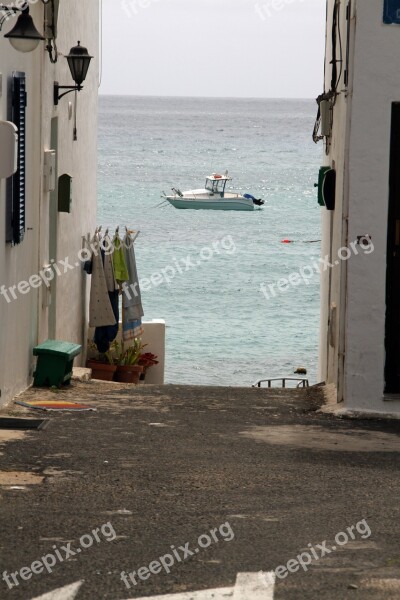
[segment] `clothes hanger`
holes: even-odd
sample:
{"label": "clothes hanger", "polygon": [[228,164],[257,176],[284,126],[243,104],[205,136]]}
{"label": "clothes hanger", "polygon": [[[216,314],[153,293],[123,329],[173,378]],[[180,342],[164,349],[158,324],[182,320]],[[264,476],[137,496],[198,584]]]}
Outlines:
{"label": "clothes hanger", "polygon": [[[126,227],[128,226],[125,226],[126,235],[130,237],[131,239],[131,243],[133,244],[135,240],[136,240],[140,233],[140,231],[131,230]],[[135,234],[133,238],[132,239],[132,234]]]}

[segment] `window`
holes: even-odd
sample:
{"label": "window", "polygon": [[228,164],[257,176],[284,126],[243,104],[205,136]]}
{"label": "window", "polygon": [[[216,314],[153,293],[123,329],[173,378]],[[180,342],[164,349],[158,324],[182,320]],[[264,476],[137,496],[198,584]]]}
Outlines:
{"label": "window", "polygon": [[26,88],[26,80],[25,73],[14,72],[12,76],[11,91],[10,120],[18,127],[18,167],[16,173],[7,181],[7,227],[6,238],[7,242],[14,245],[19,244],[23,241],[26,227],[26,217],[25,210],[26,206],[25,197],[25,159],[26,137],[26,107],[27,103]]}
{"label": "window", "polygon": [[214,193],[218,193],[221,194],[223,193],[225,188],[226,180],[224,179],[211,180],[207,178],[206,183],[206,190],[208,190]]}
{"label": "window", "polygon": [[226,183],[225,180],[219,180],[215,182],[215,191],[219,193],[221,193],[224,191],[225,183]]}

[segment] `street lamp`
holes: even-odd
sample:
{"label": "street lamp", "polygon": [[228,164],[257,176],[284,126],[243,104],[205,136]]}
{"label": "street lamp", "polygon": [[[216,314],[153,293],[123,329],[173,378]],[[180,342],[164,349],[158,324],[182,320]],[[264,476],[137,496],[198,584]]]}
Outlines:
{"label": "street lamp", "polygon": [[[66,56],[71,74],[72,78],[76,85],[74,86],[62,86],[57,82],[54,83],[54,105],[58,105],[60,99],[67,94],[73,91],[81,91],[83,88],[82,84],[86,78],[87,73],[89,68],[90,62],[93,57],[88,54],[88,49],[80,45],[80,41],[79,40],[77,46],[71,48],[69,55]],[[59,89],[66,89],[67,91],[59,95]]]}
{"label": "street lamp", "polygon": [[0,10],[3,14],[0,18],[0,31],[5,21],[18,12],[21,13],[15,25],[11,31],[3,37],[8,38],[11,44],[17,51],[25,53],[30,52],[36,49],[40,42],[46,40],[38,31],[35,26],[32,18],[29,13],[29,4],[24,8],[11,7],[0,5]]}

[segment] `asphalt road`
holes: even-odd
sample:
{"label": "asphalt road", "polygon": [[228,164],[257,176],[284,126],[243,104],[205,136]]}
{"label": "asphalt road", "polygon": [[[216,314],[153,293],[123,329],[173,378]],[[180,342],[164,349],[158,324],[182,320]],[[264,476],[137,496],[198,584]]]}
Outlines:
{"label": "asphalt road", "polygon": [[[55,397],[51,392],[29,391],[24,399],[49,397],[88,402],[99,409],[89,413],[39,413],[50,419],[48,427],[4,444],[0,458],[1,529],[0,546],[1,564],[0,599],[30,600],[61,587],[83,580],[75,600],[117,600],[218,588],[232,588],[239,573],[277,572],[274,595],[277,600],[357,600],[400,598],[400,565],[399,482],[400,423],[340,419],[316,412],[322,400],[319,392],[176,386],[131,388],[122,384],[79,383]],[[269,598],[268,581],[266,575],[265,598]],[[38,418],[38,412],[25,412]]]}

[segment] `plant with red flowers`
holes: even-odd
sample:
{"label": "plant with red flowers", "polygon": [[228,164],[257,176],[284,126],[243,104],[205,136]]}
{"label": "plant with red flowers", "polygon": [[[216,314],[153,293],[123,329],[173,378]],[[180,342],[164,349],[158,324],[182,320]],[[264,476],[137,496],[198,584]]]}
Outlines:
{"label": "plant with red flowers", "polygon": [[159,361],[157,360],[158,356],[150,352],[148,352],[140,355],[138,362],[138,364],[144,367],[144,371],[146,372],[148,368],[157,364],[159,364]]}

